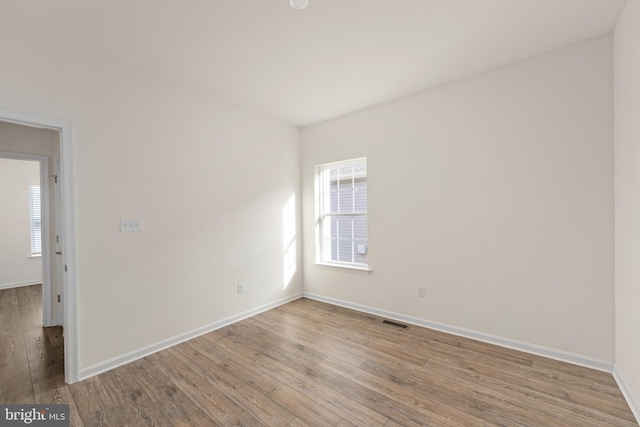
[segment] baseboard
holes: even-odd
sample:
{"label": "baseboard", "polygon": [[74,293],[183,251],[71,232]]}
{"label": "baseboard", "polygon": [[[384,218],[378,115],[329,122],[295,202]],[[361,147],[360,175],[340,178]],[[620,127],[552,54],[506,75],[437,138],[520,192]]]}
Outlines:
{"label": "baseboard", "polygon": [[496,345],[576,365],[610,373],[613,371],[613,364],[605,361],[578,355],[501,337],[431,321],[404,315],[397,313],[327,297],[309,293],[304,293],[303,297],[363,312],[404,322],[474,340]]}
{"label": "baseboard", "polygon": [[21,282],[5,283],[7,284],[0,284],[0,290],[14,288],[25,286],[37,285],[42,283],[42,279],[38,279],[38,280],[25,281]]}
{"label": "baseboard", "polygon": [[192,330],[125,354],[113,358],[85,368],[80,369],[79,376],[80,381],[113,369],[160,351],[218,329],[292,301],[302,297],[302,292],[255,308],[250,310]]}
{"label": "baseboard", "polygon": [[635,417],[639,425],[640,423],[640,408],[638,405],[633,399],[628,389],[625,384],[623,379],[618,370],[616,364],[613,371],[613,376],[630,408]]}

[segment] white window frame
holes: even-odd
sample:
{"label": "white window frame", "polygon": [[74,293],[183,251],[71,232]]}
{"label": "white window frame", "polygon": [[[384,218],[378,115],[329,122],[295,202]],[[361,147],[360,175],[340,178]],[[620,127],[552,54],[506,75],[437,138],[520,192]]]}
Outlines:
{"label": "white window frame", "polygon": [[[29,210],[30,220],[30,235],[31,239],[30,246],[30,257],[38,257],[42,256],[42,198],[41,189],[39,184],[30,184],[29,189],[30,211]],[[34,193],[37,188],[37,194]]]}
{"label": "white window frame", "polygon": [[323,266],[337,267],[357,270],[370,271],[367,257],[367,263],[359,263],[355,261],[355,255],[352,257],[354,261],[350,262],[340,261],[332,259],[331,246],[325,243],[331,239],[326,237],[331,234],[331,229],[325,225],[333,217],[343,217],[347,216],[356,217],[368,217],[368,209],[356,212],[355,208],[348,212],[332,213],[326,208],[330,202],[330,192],[326,190],[329,183],[328,174],[331,169],[341,168],[364,163],[366,171],[358,176],[354,175],[351,179],[363,178],[367,179],[367,157],[347,160],[323,164],[315,166],[316,221],[316,264]]}

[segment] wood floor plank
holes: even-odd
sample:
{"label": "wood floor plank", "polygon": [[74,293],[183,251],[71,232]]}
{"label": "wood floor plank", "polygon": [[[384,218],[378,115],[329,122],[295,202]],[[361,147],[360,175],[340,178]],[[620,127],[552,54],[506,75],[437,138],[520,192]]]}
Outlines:
{"label": "wood floor plank", "polygon": [[0,336],[0,378],[11,378],[19,375],[30,374],[29,369],[29,365],[24,341],[24,337],[22,333],[11,334],[7,333]]}
{"label": "wood floor plank", "polygon": [[[451,405],[451,396],[443,399],[445,391],[434,387],[421,389],[408,378],[403,377],[394,370],[390,370],[382,365],[375,365],[379,370],[370,370],[365,368],[366,364],[361,369],[353,370],[346,364],[332,357],[323,362],[322,366],[380,393],[401,404],[411,407],[429,417],[429,423],[440,422],[450,426],[469,427],[483,427],[484,420],[468,411],[462,410]],[[431,396],[436,393],[439,398],[434,400]]]}
{"label": "wood floor plank", "polygon": [[[478,417],[500,424],[506,423],[509,418],[512,423],[519,425],[527,425],[527,423],[539,423],[541,419],[538,415],[522,415],[526,410],[520,407],[517,402],[514,403],[502,397],[496,390],[482,386],[478,387],[475,382],[472,375],[465,377],[457,377],[450,375],[448,371],[456,368],[459,364],[445,364],[441,366],[442,371],[431,368],[432,364],[428,363],[425,368],[410,364],[402,364],[400,377],[405,381],[411,381],[412,387],[418,390],[435,390],[448,400],[450,405],[454,408],[473,414]],[[364,365],[362,369],[377,376],[384,377],[397,374],[385,372],[378,367]],[[505,419],[504,414],[511,414]]]}
{"label": "wood floor plank", "polygon": [[[271,328],[273,332],[293,341],[314,349],[322,353],[335,355],[348,362],[356,367],[369,358],[374,358],[391,366],[395,366],[402,360],[394,356],[385,354],[366,346],[355,344],[344,339],[332,337],[331,340],[316,338],[328,336],[323,333],[315,331],[313,325],[309,325],[309,329],[283,325],[277,329]],[[269,331],[269,324],[263,320],[262,316],[258,316],[247,320],[254,322],[253,325]]]}
{"label": "wood floor plank", "polygon": [[60,375],[64,375],[64,363],[63,348],[53,345],[49,335],[57,332],[51,328],[42,328],[41,326],[34,329],[24,330],[23,334],[25,341],[25,347],[33,383],[37,383],[52,377]]}
{"label": "wood floor plank", "polygon": [[0,339],[4,334],[15,335],[22,331],[22,327],[19,306],[15,288],[0,290]]}
{"label": "wood floor plank", "polygon": [[35,403],[38,399],[38,393],[44,388],[64,385],[64,382],[60,383],[60,376],[64,376],[64,362],[63,345],[61,329],[42,327],[41,284],[23,287],[0,290],[0,403]]}
{"label": "wood floor plank", "polygon": [[79,427],[83,427],[83,423],[68,385],[64,384],[64,377],[56,377],[34,385],[36,404],[69,404],[69,412],[70,426]]}
{"label": "wood floor plank", "polygon": [[[305,372],[305,375],[314,381],[320,384],[330,388],[387,418],[398,420],[408,426],[423,426],[428,420],[428,416],[410,407],[394,401],[387,396],[333,372],[329,370],[318,367],[311,367],[302,362],[287,357],[277,353],[265,359],[272,359],[281,365],[281,369],[287,367]],[[274,356],[279,358],[274,360]]]}
{"label": "wood floor plank", "polygon": [[4,404],[18,404],[22,403],[27,404],[31,404],[35,403],[35,396],[30,374],[26,373],[12,377],[0,378],[0,401]]}
{"label": "wood floor plank", "polygon": [[203,412],[198,413],[192,413],[186,414],[178,418],[173,420],[173,426],[178,427],[215,427],[220,425],[216,423]]}
{"label": "wood floor plank", "polygon": [[113,400],[114,404],[118,409],[129,426],[152,426],[167,427],[171,426],[171,422],[149,397],[138,383],[132,380],[126,369],[112,370],[103,374],[101,378],[102,383],[105,387]]}
{"label": "wood floor plank", "polygon": [[316,365],[326,358],[327,354],[303,344],[296,343],[265,330],[261,333],[256,335],[246,335],[242,337],[242,342],[249,345],[252,349],[257,351],[260,355],[265,355],[269,356],[273,354],[275,358],[281,357],[292,358],[310,365]]}
{"label": "wood floor plank", "polygon": [[290,412],[295,415],[296,419],[304,421],[315,427],[322,427],[320,426],[330,427],[334,426],[342,420],[342,418],[330,410],[313,399],[299,392],[291,387],[286,385],[281,385],[269,394],[272,399]]}
{"label": "wood floor plank", "polygon": [[[578,386],[573,383],[564,381],[567,378],[556,375],[540,375],[541,369],[524,367],[520,365],[511,365],[511,369],[506,368],[498,369],[491,369],[484,366],[471,364],[464,368],[458,367],[463,371],[472,371],[476,374],[502,382],[504,386],[508,384],[516,384],[521,391],[531,390],[533,392],[553,399],[554,404],[588,412],[597,417],[598,408],[606,408],[609,415],[623,419],[634,421],[628,410],[628,406],[621,396],[615,393],[611,394],[600,390],[601,388]],[[546,374],[552,374],[548,370]]]}
{"label": "wood floor plank", "polygon": [[302,420],[298,418],[296,418],[287,426],[292,427],[313,427],[313,425],[308,424]]}
{"label": "wood floor plank", "polygon": [[211,340],[207,338],[209,334],[207,334],[189,341],[188,344],[204,354],[209,358],[218,363],[223,363],[227,361],[231,356],[225,349],[224,345],[219,345],[220,339]]}
{"label": "wood floor plank", "polygon": [[319,383],[310,378],[304,371],[279,363],[272,359],[266,357],[256,361],[256,365],[261,368],[264,372],[277,378],[283,383],[289,385],[309,397],[314,399],[344,419],[358,425],[364,425],[373,427],[384,425],[388,420],[386,417],[380,414],[375,410],[361,404],[331,387]]}
{"label": "wood floor plank", "polygon": [[54,376],[40,382],[33,384],[37,402],[40,396],[41,397],[45,396],[48,392],[64,386],[66,385],[64,375],[57,375],[59,376]]}
{"label": "wood floor plank", "polygon": [[[583,393],[578,394],[573,390],[565,387],[560,391],[554,387],[549,387],[543,383],[537,382],[527,377],[517,376],[505,370],[497,371],[479,367],[473,367],[469,369],[463,369],[458,366],[448,366],[448,367],[429,365],[428,370],[435,370],[448,378],[473,384],[481,384],[495,396],[501,396],[505,401],[512,400],[519,402],[530,401],[535,404],[530,405],[529,411],[547,417],[551,415],[569,425],[594,426],[613,424],[623,425],[628,411],[623,411],[618,405],[614,405],[593,396],[589,398]],[[607,413],[603,413],[596,408],[607,407]]]}
{"label": "wood floor plank", "polygon": [[[323,319],[309,315],[302,317],[295,311],[286,314],[301,319],[296,322],[281,322],[284,327],[292,327],[298,330],[303,321],[306,325],[313,332],[326,336],[331,336],[333,340],[339,339],[365,346],[367,345],[372,337],[355,327],[344,328],[345,325],[335,321],[330,316]],[[277,312],[264,312],[264,316],[260,316],[259,319],[268,322],[267,326],[272,325],[280,320],[282,315]]]}
{"label": "wood floor plank", "polygon": [[223,425],[238,425],[247,414],[242,408],[218,389],[210,384],[207,380],[197,373],[192,370],[189,364],[184,364],[183,362],[168,351],[164,351],[148,356],[148,360],[152,363],[168,377],[196,403],[200,409],[204,411],[208,417],[212,419],[214,424]]}
{"label": "wood floor plank", "polygon": [[295,416],[249,384],[225,371],[222,367],[198,352],[190,352],[186,349],[177,346],[167,350],[184,363],[189,363],[193,370],[212,385],[221,391],[245,410],[266,425],[273,426],[286,425],[293,420]]}
{"label": "wood floor plank", "polygon": [[23,309],[29,309],[33,302],[33,291],[32,293],[33,287],[31,286],[23,286],[14,288],[16,297],[18,301],[18,305]]}
{"label": "wood floor plank", "polygon": [[73,385],[63,384],[63,339],[60,329],[32,327],[38,308],[38,287],[0,292],[0,403],[69,403],[72,426],[256,426],[487,427],[524,426],[583,427],[639,427],[612,375],[412,325],[405,329],[382,324],[382,317],[306,299],[299,299]]}
{"label": "wood floor plank", "polygon": [[86,427],[124,426],[126,423],[119,410],[107,390],[103,385],[100,377],[96,376],[74,384],[68,385],[83,424]]}
{"label": "wood floor plank", "polygon": [[166,415],[169,420],[173,421],[179,418],[209,419],[199,407],[170,379],[165,375],[152,363],[148,359],[144,358],[124,366],[122,370],[134,381],[138,384],[161,411]]}
{"label": "wood floor plank", "polygon": [[[547,412],[541,400],[534,398],[531,394],[517,393],[515,384],[509,384],[508,392],[485,378],[479,377],[474,378],[469,375],[461,377],[454,374],[456,366],[442,366],[438,369],[417,366],[412,364],[402,365],[402,377],[411,379],[413,387],[419,390],[425,387],[430,389],[434,387],[446,395],[451,405],[460,410],[466,411],[491,422],[501,425],[509,424],[525,426],[534,425],[545,425],[549,419],[553,419],[553,426],[567,426],[582,427],[586,425],[584,421],[577,417],[567,419],[567,414],[558,407],[554,408],[556,412]],[[432,374],[437,371],[437,377]],[[378,370],[377,375],[383,374]]]}
{"label": "wood floor plank", "polygon": [[[229,351],[230,349],[223,350],[228,356],[221,362],[217,362],[216,358],[212,358],[207,352],[202,353],[216,363],[219,363],[224,370],[237,377],[263,393],[268,395],[274,390],[283,384],[271,376],[267,375],[255,365],[255,361],[244,355],[242,347],[233,345],[232,347],[241,351]],[[233,341],[220,340],[219,342],[223,345]],[[216,352],[221,353],[222,347]]]}
{"label": "wood floor plank", "polygon": [[[360,425],[374,426],[384,424],[387,419],[361,406],[328,388],[305,381],[304,375],[296,376],[283,376],[283,370],[281,366],[276,368],[258,369],[264,366],[257,360],[269,354],[252,350],[251,344],[258,348],[264,348],[264,343],[235,336],[225,338],[216,342],[224,348],[229,355],[223,358],[225,360],[224,368],[265,392],[270,394],[280,383],[287,383],[310,398],[314,399],[329,410],[351,418]],[[312,357],[312,365],[319,363],[327,355],[322,355],[318,358]],[[288,360],[295,355],[280,352],[275,354],[283,356]],[[280,380],[280,382],[265,381],[272,376]],[[269,339],[266,335],[261,334],[263,339]]]}

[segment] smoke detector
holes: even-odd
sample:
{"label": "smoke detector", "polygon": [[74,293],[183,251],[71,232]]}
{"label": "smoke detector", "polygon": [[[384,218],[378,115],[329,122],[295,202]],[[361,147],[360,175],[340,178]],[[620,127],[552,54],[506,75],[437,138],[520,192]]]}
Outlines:
{"label": "smoke detector", "polygon": [[295,9],[303,9],[307,7],[309,3],[309,0],[290,0],[290,5]]}

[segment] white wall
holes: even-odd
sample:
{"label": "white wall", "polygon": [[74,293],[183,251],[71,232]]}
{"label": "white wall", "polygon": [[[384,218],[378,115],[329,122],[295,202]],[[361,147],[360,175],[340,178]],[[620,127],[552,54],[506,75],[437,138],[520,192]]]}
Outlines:
{"label": "white wall", "polygon": [[42,261],[40,257],[36,258],[30,258],[31,251],[30,212],[30,184],[40,184],[40,171],[39,162],[0,158],[0,289],[42,283]]}
{"label": "white wall", "polygon": [[[302,130],[302,164],[304,280],[305,293],[477,332],[567,354],[598,366],[611,366],[614,360],[612,39],[610,34],[483,74]],[[313,165],[362,156],[368,157],[369,207],[369,248],[370,274],[356,274],[314,266],[314,224]],[[417,285],[426,285],[426,299],[415,296]]]}
{"label": "white wall", "polygon": [[[64,119],[72,124],[74,160],[79,309],[79,365],[82,372],[106,361],[195,329],[301,293],[300,261],[290,283],[284,284],[283,209],[294,194],[299,204],[299,161],[298,130],[113,63],[40,40],[33,42],[0,36],[0,55],[7,66],[0,67],[0,107]],[[119,233],[120,218],[143,219],[143,233]],[[245,282],[245,294],[236,294],[236,283]],[[296,227],[298,255],[300,238]]]}
{"label": "white wall", "polygon": [[640,51],[640,1],[633,0],[628,2],[615,30],[614,37],[615,101],[615,272],[616,340],[616,371],[637,418],[640,420],[640,246]]}

